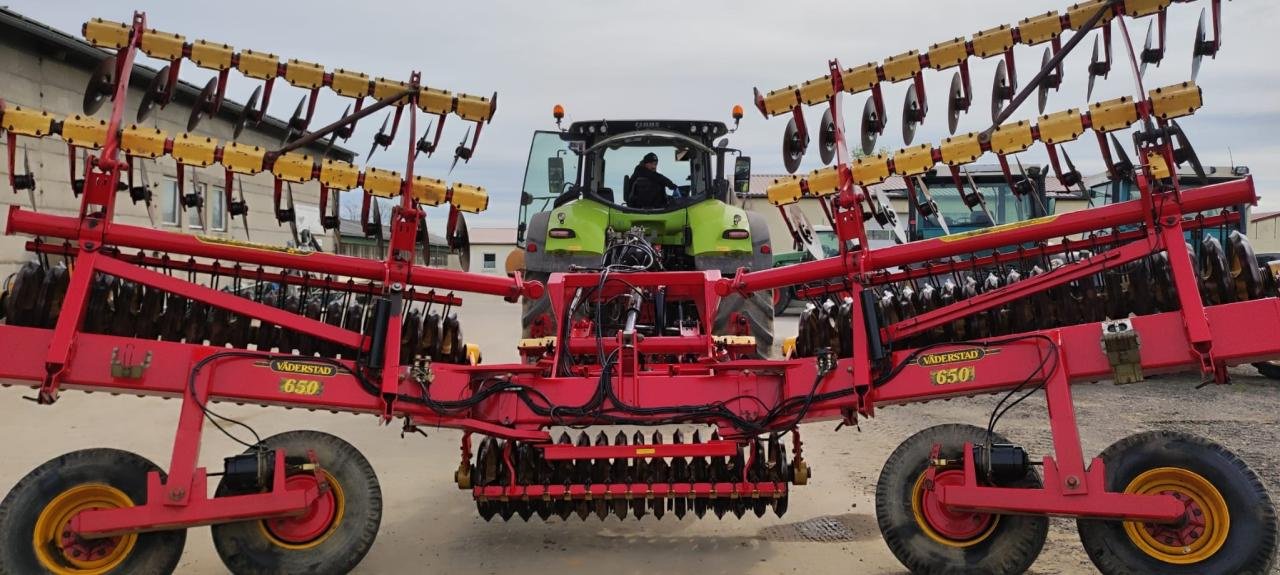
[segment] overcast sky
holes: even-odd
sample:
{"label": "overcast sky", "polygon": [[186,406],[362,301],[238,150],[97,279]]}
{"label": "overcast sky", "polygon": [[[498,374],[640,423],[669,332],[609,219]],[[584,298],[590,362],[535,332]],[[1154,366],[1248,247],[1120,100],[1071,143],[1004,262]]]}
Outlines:
{"label": "overcast sky", "polygon": [[[128,21],[133,9],[146,10],[150,27],[253,49],[392,78],[406,78],[411,70],[421,70],[424,85],[477,94],[500,93],[498,112],[469,165],[461,165],[447,178],[482,185],[490,191],[491,211],[471,221],[473,226],[512,225],[532,131],[554,128],[551,108],[563,103],[569,120],[653,117],[728,120],[731,107],[740,102],[749,112],[731,142],[753,158],[755,173],[782,173],[780,144],[785,118],[764,119],[750,106],[753,86],[765,91],[824,75],[831,57],[848,67],[888,57],[1043,12],[1066,9],[1066,1],[924,0],[765,3],[732,1],[558,2],[361,2],[325,0],[302,2],[187,2],[95,0],[40,2],[21,0],[10,7],[75,35],[88,17]],[[1266,38],[1280,26],[1280,1],[1242,0],[1223,4],[1224,42],[1217,60],[1206,60],[1199,75],[1206,107],[1182,122],[1205,165],[1248,165],[1254,174],[1264,209],[1280,209],[1280,143],[1280,70],[1267,55],[1278,48]],[[1147,89],[1189,80],[1191,45],[1200,11],[1210,0],[1198,1],[1169,8],[1167,60],[1146,74]],[[1066,60],[1066,79],[1060,93],[1051,94],[1048,111],[1084,106],[1091,43],[1089,39]],[[915,141],[936,143],[946,136],[946,94],[952,71],[924,73],[932,110]],[[989,124],[990,85],[997,59],[972,62],[976,102],[960,124],[960,132],[982,130]],[[465,131],[464,123],[451,116],[440,152],[419,170],[428,176],[447,177],[452,149]],[[890,125],[880,143],[891,151],[902,146],[899,124],[906,83],[884,87]],[[1099,80],[1093,101],[1132,94],[1135,87],[1127,64],[1119,62],[1108,80]],[[1079,168],[1088,175],[1104,169],[1093,136],[1088,135],[1067,147]],[[270,114],[287,118],[302,92],[277,81]],[[337,118],[349,100],[323,91],[316,118],[320,125]],[[346,146],[364,155],[382,118],[364,120]],[[1019,75],[1025,81],[1035,73],[1044,47],[1017,49]],[[371,164],[401,170],[406,142],[401,137],[394,151],[376,153]],[[242,102],[258,83],[233,74],[228,94]],[[201,85],[213,72],[184,65],[184,78]],[[1139,50],[1150,18],[1127,23]],[[1024,154],[1024,163],[1047,162],[1041,146]],[[850,112],[860,111],[865,94],[844,98]],[[1033,97],[1013,118],[1031,118],[1036,112]],[[811,149],[801,169],[818,168],[817,153]],[[821,116],[819,108],[807,110],[812,124]],[[1117,56],[1124,45],[1116,27]]]}

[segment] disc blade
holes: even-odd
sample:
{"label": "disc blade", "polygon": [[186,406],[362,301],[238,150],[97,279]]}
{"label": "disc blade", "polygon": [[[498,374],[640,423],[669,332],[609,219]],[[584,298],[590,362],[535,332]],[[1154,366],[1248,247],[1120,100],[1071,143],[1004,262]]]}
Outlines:
{"label": "disc blade", "polygon": [[115,86],[116,56],[110,56],[101,61],[90,78],[83,95],[82,108],[85,115],[91,116],[100,110],[106,99],[114,97]]}
{"label": "disc blade", "polygon": [[1097,35],[1095,35],[1093,44],[1092,55],[1088,78],[1087,100],[1091,100],[1096,78],[1095,70],[1098,63],[1099,53],[1099,39]]}
{"label": "disc blade", "polygon": [[[1037,88],[1037,96],[1038,110],[1040,114],[1044,114],[1047,104],[1048,94],[1051,87],[1050,79],[1047,75],[1041,82]],[[1046,47],[1043,53],[1041,68],[1042,70],[1047,67],[1051,59],[1051,50]]]}
{"label": "disc blade", "polygon": [[1147,31],[1139,69],[1139,77],[1144,79],[1148,64],[1148,55],[1151,50],[1153,40],[1154,20],[1149,20]]}
{"label": "disc blade", "polygon": [[893,225],[891,230],[899,244],[904,244],[908,242],[908,238],[902,228],[901,222],[896,216],[896,212],[892,212],[892,203],[882,188],[878,187],[875,193],[879,206],[888,207],[888,213],[895,214],[891,222]]}
{"label": "disc blade", "polygon": [[286,182],[286,195],[288,203],[288,209],[290,213],[289,223],[291,233],[295,246],[300,247],[302,246],[297,226],[297,216],[296,214],[291,182]]}
{"label": "disc blade", "polygon": [[903,106],[902,123],[902,132],[904,145],[908,146],[912,144],[918,127],[920,123],[921,110],[919,100],[914,86],[908,88]]}
{"label": "disc blade", "polygon": [[1204,52],[1201,47],[1204,43],[1206,35],[1206,11],[1203,7],[1200,14],[1193,47],[1193,55],[1191,77],[1191,81],[1196,82],[1204,54]]}
{"label": "disc blade", "polygon": [[967,103],[963,102],[964,95],[962,92],[963,88],[961,75],[959,72],[955,72],[952,77],[948,101],[948,128],[951,135],[955,135],[958,125],[958,121],[963,110],[967,108]]}
{"label": "disc blade", "polygon": [[1006,94],[1008,90],[1008,73],[1006,65],[1004,61],[1000,61],[997,66],[995,75],[993,81],[991,103],[991,118],[993,123],[997,123],[1004,108],[1004,104],[1007,100]]}
{"label": "disc blade", "polygon": [[822,249],[821,243],[814,228],[810,223],[798,204],[792,204],[788,209],[788,217],[792,222],[801,241],[802,251],[806,251],[815,259],[823,259],[825,256]]}
{"label": "disc blade", "polygon": [[147,89],[143,93],[136,116],[137,123],[141,123],[145,121],[155,109],[160,98],[162,98],[167,89],[168,79],[170,71],[170,65],[165,65],[152,78]]}
{"label": "disc blade", "polygon": [[782,146],[782,155],[785,169],[789,174],[793,174],[798,169],[804,154],[804,149],[800,145],[800,137],[797,124],[794,117],[790,117],[784,131]]}
{"label": "disc blade", "polygon": [[824,165],[828,165],[834,160],[836,151],[836,129],[830,108],[827,108],[823,114],[819,134],[819,144],[818,148],[821,160]]}
{"label": "disc blade", "polygon": [[248,123],[251,115],[256,109],[263,88],[259,86],[255,88],[248,100],[243,106],[233,127],[233,140],[237,140]]}
{"label": "disc blade", "polygon": [[865,103],[861,119],[861,123],[860,136],[862,153],[866,155],[870,155],[874,153],[876,143],[878,136],[880,124],[880,120],[873,99],[870,95]]}
{"label": "disc blade", "polygon": [[200,123],[210,112],[215,98],[218,85],[218,77],[210,78],[196,99],[188,119],[187,132],[194,132]]}

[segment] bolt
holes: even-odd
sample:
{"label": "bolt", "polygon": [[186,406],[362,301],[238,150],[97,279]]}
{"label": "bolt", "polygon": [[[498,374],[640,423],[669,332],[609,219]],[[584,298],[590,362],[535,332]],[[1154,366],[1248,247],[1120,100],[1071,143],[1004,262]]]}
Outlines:
{"label": "bolt", "polygon": [[1068,488],[1075,489],[1079,484],[1079,479],[1073,475],[1066,478],[1066,484]]}
{"label": "bolt", "polygon": [[185,494],[185,490],[181,488],[176,488],[169,491],[169,499],[172,501],[180,501]]}

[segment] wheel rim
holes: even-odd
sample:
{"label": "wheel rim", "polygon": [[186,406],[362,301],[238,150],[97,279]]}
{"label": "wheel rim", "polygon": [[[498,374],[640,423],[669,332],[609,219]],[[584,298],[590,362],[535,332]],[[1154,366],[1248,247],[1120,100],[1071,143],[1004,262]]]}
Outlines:
{"label": "wheel rim", "polygon": [[70,530],[70,521],[82,511],[133,507],[133,501],[120,490],[105,484],[84,484],[68,489],[49,502],[37,517],[32,540],[37,560],[44,568],[57,575],[100,575],[119,567],[129,555],[137,541],[137,534],[133,533],[112,537],[93,539],[82,538]]}
{"label": "wheel rim", "polygon": [[926,536],[936,542],[950,547],[967,548],[982,542],[992,534],[999,522],[999,516],[991,514],[951,508],[943,505],[938,496],[937,486],[959,486],[964,484],[963,471],[953,469],[937,472],[934,478],[935,489],[929,490],[924,487],[925,473],[921,474],[913,487],[912,509],[916,522]]}
{"label": "wheel rim", "polygon": [[1220,493],[1207,479],[1189,470],[1169,467],[1161,467],[1144,472],[1130,482],[1125,492],[1152,495],[1159,494],[1172,495],[1185,505],[1184,519],[1178,524],[1147,523],[1128,521],[1124,523],[1125,532],[1136,547],[1151,557],[1170,564],[1190,564],[1200,562],[1216,554],[1225,543],[1230,527],[1230,519],[1227,503]]}
{"label": "wheel rim", "polygon": [[[328,486],[320,495],[302,514],[261,520],[260,526],[267,538],[275,544],[288,549],[301,550],[313,548],[321,544],[335,532],[341,522],[345,505],[345,498],[340,484],[325,470],[318,471]],[[319,488],[320,484],[315,475],[310,473],[303,473],[286,477],[285,487],[290,490],[302,490]]]}

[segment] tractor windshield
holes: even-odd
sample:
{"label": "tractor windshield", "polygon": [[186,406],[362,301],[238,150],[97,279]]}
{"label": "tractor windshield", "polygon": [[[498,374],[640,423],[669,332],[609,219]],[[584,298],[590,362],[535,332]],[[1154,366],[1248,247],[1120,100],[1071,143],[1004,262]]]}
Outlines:
{"label": "tractor windshield", "polygon": [[[670,132],[655,130],[626,133],[603,139],[587,150],[587,170],[585,188],[597,199],[624,208],[655,210],[670,209],[705,199],[711,183],[711,150],[696,140]],[[637,169],[650,153],[658,159],[655,170]],[[655,197],[643,198],[645,186]],[[649,179],[644,183],[639,183],[638,179]]]}

